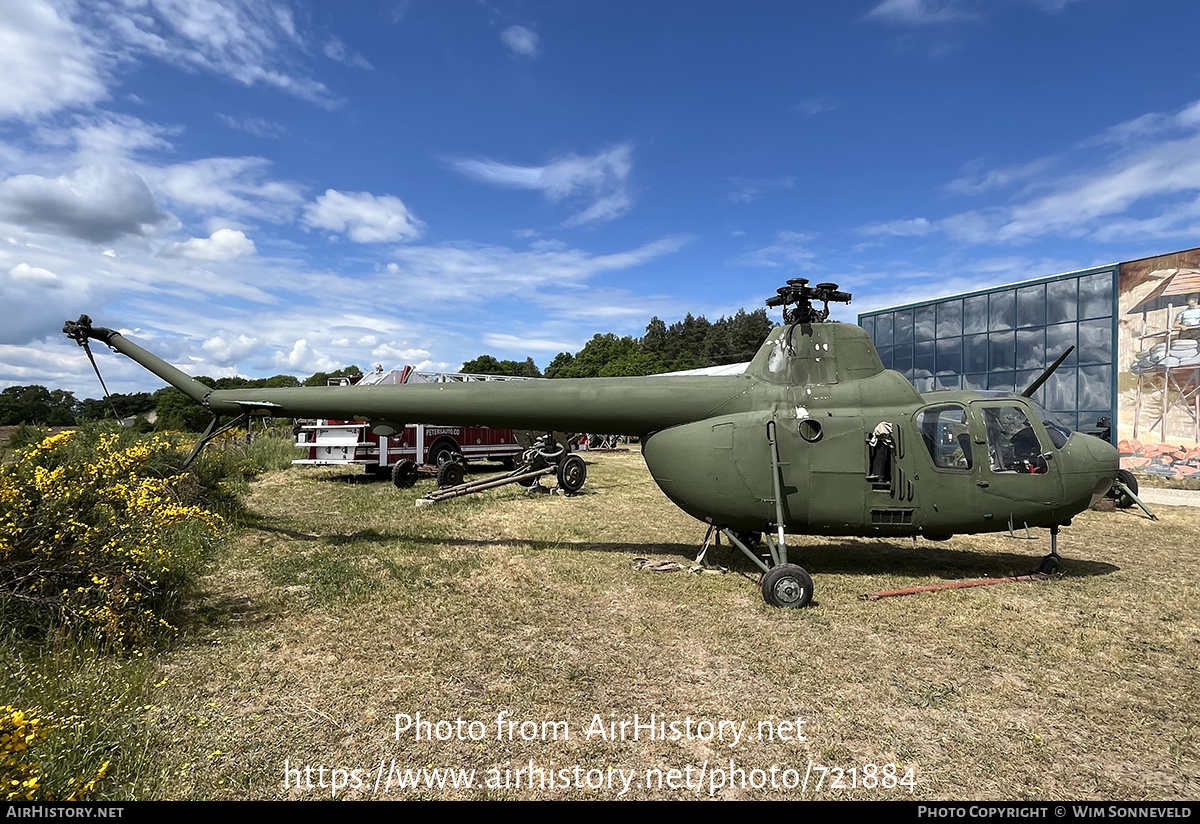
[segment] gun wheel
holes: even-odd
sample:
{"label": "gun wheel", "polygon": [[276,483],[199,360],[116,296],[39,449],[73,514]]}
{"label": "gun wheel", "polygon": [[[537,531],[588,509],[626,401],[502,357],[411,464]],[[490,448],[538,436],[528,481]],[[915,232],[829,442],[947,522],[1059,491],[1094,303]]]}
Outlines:
{"label": "gun wheel", "polygon": [[392,481],[395,486],[402,489],[411,488],[416,482],[418,475],[418,467],[414,460],[406,459],[402,459],[393,466],[391,472]]}
{"label": "gun wheel", "polygon": [[438,469],[437,476],[437,483],[439,488],[445,488],[461,485],[465,480],[465,470],[462,464],[452,460],[450,460],[441,464]]}
{"label": "gun wheel", "polygon": [[810,603],[813,593],[813,582],[808,572],[799,566],[792,564],[782,564],[771,569],[764,574],[761,587],[764,600],[771,606],[791,608],[803,608]]}
{"label": "gun wheel", "polygon": [[561,463],[558,470],[558,478],[559,484],[569,495],[578,492],[582,487],[586,479],[587,469],[585,461],[577,455],[568,455]]}

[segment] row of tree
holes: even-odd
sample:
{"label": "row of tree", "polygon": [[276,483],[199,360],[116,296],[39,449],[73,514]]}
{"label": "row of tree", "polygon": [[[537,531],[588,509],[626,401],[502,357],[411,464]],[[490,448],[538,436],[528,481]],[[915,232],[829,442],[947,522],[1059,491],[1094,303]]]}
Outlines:
{"label": "row of tree", "polygon": [[[0,391],[0,425],[71,426],[86,420],[125,419],[155,413],[155,428],[194,431],[204,429],[212,413],[173,387],[165,387],[153,393],[112,394],[106,399],[76,399],[73,393],[65,390],[52,390],[40,385],[11,386]],[[263,379],[246,379],[238,377],[214,378],[198,376],[198,380],[217,389],[311,386],[324,386],[332,379],[361,377],[362,372],[356,365],[332,372],[319,372],[302,381],[291,375],[278,375]]]}
{"label": "row of tree", "polygon": [[[595,335],[578,353],[560,352],[545,370],[544,376],[550,378],[604,377],[647,375],[750,361],[773,327],[764,308],[749,312],[740,309],[733,317],[722,317],[715,322],[689,314],[681,321],[668,325],[656,316],[651,320],[643,337],[619,337],[612,333]],[[543,376],[531,359],[525,361],[499,360],[488,354],[462,364],[463,372],[539,377]]]}
{"label": "row of tree", "polygon": [[[597,333],[578,353],[560,352],[543,373],[533,361],[499,360],[488,354],[462,364],[462,372],[555,378],[602,377],[646,375],[749,361],[773,328],[764,308],[747,313],[743,310],[713,322],[690,315],[669,326],[656,316],[650,321],[642,338]],[[30,424],[46,426],[73,425],[84,420],[123,419],[155,412],[155,428],[191,431],[204,429],[212,415],[207,409],[170,386],[151,393],[115,394],[106,399],[76,400],[72,392],[35,385],[8,387],[0,392],[0,425]],[[363,374],[356,365],[331,372],[318,372],[303,381],[289,374],[262,379],[196,377],[199,381],[217,389],[323,386],[338,378],[359,378]]]}

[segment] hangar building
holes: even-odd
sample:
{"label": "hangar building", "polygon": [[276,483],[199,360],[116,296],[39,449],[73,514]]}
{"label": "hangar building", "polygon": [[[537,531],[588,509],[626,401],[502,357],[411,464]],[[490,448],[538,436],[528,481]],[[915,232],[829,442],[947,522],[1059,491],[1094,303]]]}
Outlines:
{"label": "hangar building", "polygon": [[858,322],[872,337],[885,366],[903,373],[921,393],[954,388],[1021,392],[1072,344],[1077,348],[1035,396],[1067,424],[1082,431],[1096,431],[1111,425],[1111,438],[1122,454],[1122,467],[1138,473],[1200,478],[1200,248],[1018,282],[1014,284],[861,314]]}

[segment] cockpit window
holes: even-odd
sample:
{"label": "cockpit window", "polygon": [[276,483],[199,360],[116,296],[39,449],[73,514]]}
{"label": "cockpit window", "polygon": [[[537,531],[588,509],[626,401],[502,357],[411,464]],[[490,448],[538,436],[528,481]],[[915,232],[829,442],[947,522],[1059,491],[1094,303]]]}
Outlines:
{"label": "cockpit window", "polygon": [[931,407],[923,410],[917,415],[917,427],[935,465],[944,469],[968,469],[972,468],[971,443],[965,409],[956,405]]}
{"label": "cockpit window", "polygon": [[1055,448],[1060,449],[1064,447],[1071,434],[1071,429],[1067,426],[1051,412],[1035,401],[1031,400],[1030,404],[1034,411],[1041,419]]}
{"label": "cockpit window", "polygon": [[[1072,433],[1072,428],[1067,425],[1052,412],[1033,399],[1029,399],[1028,402],[1035,414],[1042,422],[1046,429],[1055,448],[1060,449],[1064,446]],[[979,390],[979,394],[987,398],[999,399],[1005,397],[1011,397],[1011,393],[991,390]]]}
{"label": "cockpit window", "polygon": [[1046,471],[1048,467],[1041,453],[1041,447],[1034,429],[1023,410],[1016,406],[992,406],[981,409],[987,438],[990,467],[993,472],[1010,472],[1038,474]]}

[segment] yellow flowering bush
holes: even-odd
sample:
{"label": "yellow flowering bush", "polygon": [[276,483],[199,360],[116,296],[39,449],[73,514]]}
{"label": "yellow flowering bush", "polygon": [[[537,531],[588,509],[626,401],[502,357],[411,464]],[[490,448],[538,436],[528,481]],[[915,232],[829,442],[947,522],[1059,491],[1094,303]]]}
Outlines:
{"label": "yellow flowering bush", "polygon": [[132,440],[116,433],[66,431],[17,452],[13,462],[0,468],[0,605],[5,624],[24,623],[25,627],[64,629],[79,636],[90,635],[117,649],[134,649],[162,631],[173,629],[167,618],[172,605],[224,521],[202,504],[205,494],[195,477],[173,468],[182,460],[179,451],[163,435]]}
{"label": "yellow flowering bush", "polygon": [[88,799],[100,781],[106,776],[111,762],[106,760],[91,778],[68,779],[61,788],[48,787],[34,749],[48,736],[44,724],[36,710],[26,711],[9,706],[0,706],[0,799],[7,801],[60,801],[76,802]]}

